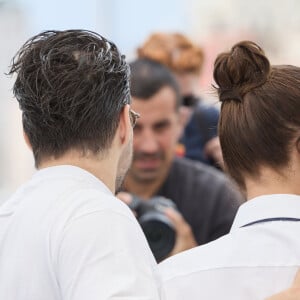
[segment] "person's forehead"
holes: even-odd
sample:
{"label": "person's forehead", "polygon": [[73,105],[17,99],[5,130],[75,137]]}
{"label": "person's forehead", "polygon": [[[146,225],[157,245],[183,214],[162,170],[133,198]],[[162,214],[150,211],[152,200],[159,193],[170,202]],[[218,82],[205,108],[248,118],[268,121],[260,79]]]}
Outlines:
{"label": "person's forehead", "polygon": [[165,112],[163,113],[172,113],[176,112],[176,102],[177,100],[175,91],[171,88],[166,86],[162,88],[156,93],[154,95],[147,99],[143,99],[136,97],[132,97],[132,100],[131,107],[138,112],[142,111],[146,111],[149,113],[159,113],[163,111]]}

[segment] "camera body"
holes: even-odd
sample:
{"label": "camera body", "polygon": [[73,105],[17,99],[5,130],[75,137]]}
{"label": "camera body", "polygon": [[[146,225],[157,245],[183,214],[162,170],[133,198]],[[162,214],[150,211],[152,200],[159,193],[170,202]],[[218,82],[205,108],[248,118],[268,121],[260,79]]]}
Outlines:
{"label": "camera body", "polygon": [[173,209],[177,210],[175,203],[169,199],[161,196],[156,196],[152,198],[147,200],[143,200],[134,195],[133,196],[132,201],[129,207],[137,213],[137,219],[141,226],[143,230],[150,247],[157,261],[158,262],[162,261],[171,252],[175,245],[176,233],[172,222],[168,219],[164,213],[164,209],[168,207],[172,207]]}

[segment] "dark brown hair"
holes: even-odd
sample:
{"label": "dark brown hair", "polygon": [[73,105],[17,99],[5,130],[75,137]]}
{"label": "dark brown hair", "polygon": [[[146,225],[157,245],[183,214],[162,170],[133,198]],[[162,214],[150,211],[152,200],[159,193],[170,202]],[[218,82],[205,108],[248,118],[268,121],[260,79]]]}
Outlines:
{"label": "dark brown hair", "polygon": [[300,131],[300,67],[286,65],[278,66],[271,66],[262,49],[253,42],[243,41],[233,46],[230,52],[220,54],[215,61],[214,70],[214,78],[219,98],[222,103],[219,124],[219,135],[226,168],[230,175],[235,179],[242,189],[246,188],[244,176],[259,177],[260,166],[268,166],[279,172],[281,168],[288,165],[290,158],[290,149],[299,141]]}
{"label": "dark brown hair", "polygon": [[174,91],[176,98],[175,108],[178,109],[181,104],[181,98],[178,85],[176,80],[173,74],[167,67],[160,63],[146,58],[140,58],[130,63],[131,77],[130,85],[131,96],[144,100],[147,100],[159,92],[162,88],[167,87],[171,88]]}
{"label": "dark brown hair", "polygon": [[58,157],[71,148],[79,149],[84,152],[88,150],[94,153],[107,150],[112,141],[119,122],[119,115],[124,105],[130,101],[129,86],[129,67],[115,45],[103,37],[93,32],[84,30],[68,30],[64,31],[49,31],[43,32],[29,39],[21,48],[13,60],[12,66],[9,74],[17,73],[17,76],[13,91],[22,111],[23,127],[25,132],[28,136],[33,150],[36,165],[37,167],[43,158],[51,156]]}
{"label": "dark brown hair", "polygon": [[148,58],[157,61],[162,64],[168,67],[172,71],[178,73],[200,73],[203,63],[203,52],[201,48],[195,44],[182,34],[178,33],[152,33],[142,46],[138,48],[137,52],[139,58]]}

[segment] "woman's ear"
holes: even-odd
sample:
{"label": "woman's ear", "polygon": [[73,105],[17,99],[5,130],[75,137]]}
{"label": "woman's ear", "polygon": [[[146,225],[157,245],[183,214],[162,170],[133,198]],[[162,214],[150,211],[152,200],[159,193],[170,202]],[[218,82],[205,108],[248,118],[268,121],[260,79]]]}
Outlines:
{"label": "woman's ear", "polygon": [[23,135],[26,145],[28,146],[31,151],[32,151],[32,146],[29,139],[27,134],[26,134],[24,130],[23,131]]}

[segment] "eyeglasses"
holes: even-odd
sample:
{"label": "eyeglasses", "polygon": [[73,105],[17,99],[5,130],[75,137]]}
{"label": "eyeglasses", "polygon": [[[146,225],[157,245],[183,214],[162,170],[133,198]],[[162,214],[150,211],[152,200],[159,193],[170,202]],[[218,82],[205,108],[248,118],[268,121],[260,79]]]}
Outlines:
{"label": "eyeglasses", "polygon": [[136,112],[131,109],[130,108],[129,113],[130,119],[132,127],[134,128],[136,124],[138,119],[140,118],[140,114]]}

